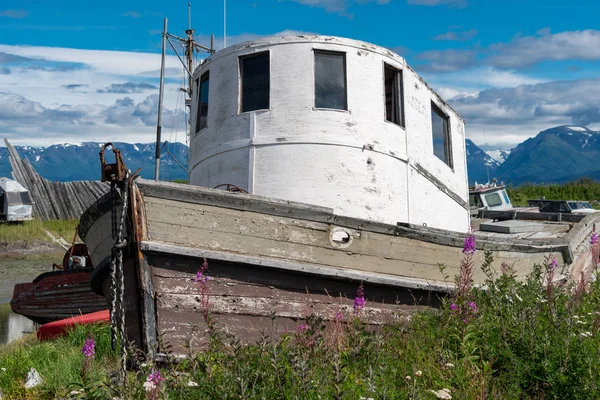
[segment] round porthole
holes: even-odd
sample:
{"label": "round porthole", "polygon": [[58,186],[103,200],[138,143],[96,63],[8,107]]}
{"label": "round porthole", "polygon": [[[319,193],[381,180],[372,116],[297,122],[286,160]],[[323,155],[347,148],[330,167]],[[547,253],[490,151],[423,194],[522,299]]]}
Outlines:
{"label": "round porthole", "polygon": [[335,227],[331,229],[329,237],[330,242],[333,246],[342,248],[346,248],[350,246],[353,240],[353,235],[351,231],[347,229],[339,227]]}

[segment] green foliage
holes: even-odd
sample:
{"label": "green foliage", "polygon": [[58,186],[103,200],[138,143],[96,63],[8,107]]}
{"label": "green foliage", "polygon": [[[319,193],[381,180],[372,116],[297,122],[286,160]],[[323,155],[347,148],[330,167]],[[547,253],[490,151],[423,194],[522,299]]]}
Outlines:
{"label": "green foliage", "polygon": [[[501,271],[492,270],[491,253],[487,253],[481,266],[489,276],[484,289],[472,289],[468,296],[477,308],[467,319],[450,304],[458,298],[452,297],[443,300],[440,310],[427,309],[414,313],[410,319],[376,327],[365,325],[359,316],[344,314],[343,321],[325,324],[322,319],[313,315],[307,316],[301,329],[276,340],[265,333],[255,345],[245,345],[216,328],[208,331],[207,344],[199,348],[187,347],[188,358],[177,362],[173,356],[158,366],[164,380],[156,389],[156,398],[183,399],[231,398],[256,399],[436,399],[436,392],[444,389],[456,399],[600,399],[600,315],[600,279],[590,283],[585,291],[574,297],[572,287],[567,285],[547,290],[544,267],[538,265],[524,282],[517,282],[509,265],[503,265]],[[6,377],[0,373],[0,388],[8,398],[25,398],[27,394],[22,388],[23,376],[31,365],[44,377],[44,385],[33,393],[41,397],[62,396],[78,384],[82,385],[79,370],[81,363],[81,347],[87,335],[86,329],[81,329],[54,343],[35,344],[28,342],[0,350],[0,366],[8,369]],[[85,392],[91,399],[95,392],[109,386],[107,378],[100,378],[116,367],[115,354],[111,352],[108,328],[95,328],[94,335],[98,342],[91,381]],[[143,399],[149,396],[144,385],[149,374],[158,367],[149,363],[137,363],[137,369],[129,372],[127,387],[110,394],[123,399]]]}
{"label": "green foliage", "polygon": [[0,223],[0,244],[6,244],[21,243],[28,244],[38,242],[49,242],[49,238],[44,231],[43,223],[39,220],[33,220],[20,223]]}
{"label": "green foliage", "polygon": [[58,235],[62,237],[69,243],[72,241],[75,233],[75,230],[79,224],[79,220],[75,219],[70,220],[50,220],[43,223],[43,227],[55,235]]}
{"label": "green foliage", "polygon": [[584,178],[577,181],[570,182],[565,184],[527,184],[516,187],[511,187],[507,188],[507,192],[512,202],[513,206],[527,206],[527,200],[532,200],[539,199],[543,197],[550,200],[577,200],[590,201],[595,208],[600,208],[600,182],[594,180],[589,178]]}
{"label": "green foliage", "polygon": [[[116,355],[111,348],[109,330],[108,325],[92,325],[90,326],[78,326],[66,336],[55,340],[41,343],[32,335],[20,341],[8,345],[0,346],[0,367],[7,370],[0,369],[0,390],[7,399],[67,398],[70,392],[79,390],[84,386],[96,388],[101,388],[108,372],[116,366]],[[82,365],[84,357],[81,350],[91,329],[95,342],[95,356],[86,377],[86,383],[82,379]],[[41,386],[28,390],[24,389],[24,383],[28,372],[32,367],[36,369],[44,381]]]}
{"label": "green foliage", "polygon": [[45,229],[56,235],[62,236],[68,242],[72,241],[78,221],[76,220],[51,220],[43,223],[37,219],[29,221],[25,221],[21,223],[0,223],[0,244],[23,244],[46,243],[50,243],[51,239],[46,235]]}

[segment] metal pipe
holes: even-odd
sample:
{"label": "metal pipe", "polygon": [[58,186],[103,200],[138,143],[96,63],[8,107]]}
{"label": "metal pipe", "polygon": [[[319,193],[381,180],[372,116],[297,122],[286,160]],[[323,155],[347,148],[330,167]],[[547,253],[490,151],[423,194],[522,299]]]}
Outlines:
{"label": "metal pipe", "polygon": [[191,79],[192,75],[192,74],[186,65],[186,64],[182,58],[177,51],[170,39],[171,38],[167,38],[168,42],[175,53],[179,59],[185,70],[188,74]]}
{"label": "metal pipe", "polygon": [[155,181],[159,181],[160,155],[161,151],[160,147],[161,141],[162,119],[162,109],[163,101],[164,83],[165,61],[166,46],[167,34],[167,26],[168,22],[166,17],[164,20],[164,25],[162,45],[161,66],[160,78],[159,97],[158,109],[157,128],[156,142],[155,165]]}

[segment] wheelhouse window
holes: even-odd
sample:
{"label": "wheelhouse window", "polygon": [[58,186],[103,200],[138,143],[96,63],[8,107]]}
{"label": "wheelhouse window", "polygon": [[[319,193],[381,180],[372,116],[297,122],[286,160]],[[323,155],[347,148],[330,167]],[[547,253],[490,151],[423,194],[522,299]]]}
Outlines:
{"label": "wheelhouse window", "polygon": [[449,117],[443,113],[443,111],[436,105],[432,101],[431,106],[432,134],[433,140],[433,154],[446,163],[451,168],[453,168],[451,145],[451,142],[449,132]]}
{"label": "wheelhouse window", "polygon": [[315,50],[315,108],[321,108],[347,110],[346,72],[346,66],[345,53]]}
{"label": "wheelhouse window", "polygon": [[502,205],[502,201],[500,195],[497,193],[491,193],[485,195],[485,200],[489,207],[496,207]]}
{"label": "wheelhouse window", "polygon": [[404,127],[403,108],[402,71],[394,68],[384,63],[385,100],[386,120],[403,127]]}
{"label": "wheelhouse window", "polygon": [[269,109],[270,83],[270,59],[269,52],[264,52],[258,54],[240,57],[241,97],[241,112],[245,112],[264,109]]}
{"label": "wheelhouse window", "polygon": [[198,92],[198,107],[197,111],[196,132],[198,132],[203,129],[207,127],[208,104],[209,92],[209,72],[205,72],[197,82]]}

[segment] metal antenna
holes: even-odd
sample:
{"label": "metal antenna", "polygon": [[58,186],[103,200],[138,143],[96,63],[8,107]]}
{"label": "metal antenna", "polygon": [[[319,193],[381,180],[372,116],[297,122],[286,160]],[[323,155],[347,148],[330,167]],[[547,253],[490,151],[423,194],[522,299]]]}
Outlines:
{"label": "metal antenna", "polygon": [[226,48],[227,46],[227,42],[226,25],[226,0],[224,0],[224,44],[223,48]]}
{"label": "metal antenna", "polygon": [[[164,86],[166,48],[167,42],[175,53],[187,74],[188,80],[187,84],[188,88],[181,88],[188,96],[185,100],[185,104],[188,109],[191,107],[191,101],[193,90],[193,78],[194,56],[195,52],[206,52],[210,54],[214,54],[214,36],[211,36],[211,47],[209,48],[195,42],[194,37],[194,29],[191,28],[191,3],[188,3],[188,28],[186,31],[186,37],[182,37],[168,33],[167,26],[167,18],[164,19],[164,25],[162,45],[162,50],[160,80],[157,126],[155,172],[155,180],[159,181],[159,175],[161,147],[162,114]],[[180,55],[173,41],[183,45],[185,52],[185,59]],[[188,135],[189,132],[191,120],[188,120]]]}
{"label": "metal antenna", "polygon": [[[486,165],[487,177],[487,182],[489,185],[490,181],[489,166],[489,161],[488,161],[484,164]],[[484,144],[487,149],[486,129],[484,126]],[[483,152],[487,155],[486,156],[491,158],[491,156],[489,156],[485,151]]]}
{"label": "metal antenna", "polygon": [[191,3],[188,3],[188,30],[192,29],[191,28]]}
{"label": "metal antenna", "polygon": [[168,33],[167,32],[167,27],[168,21],[166,17],[164,20],[164,26],[162,44],[161,66],[160,77],[159,98],[158,109],[157,132],[156,142],[155,165],[155,181],[159,181],[160,154],[161,152],[160,146],[161,142],[162,118],[163,93],[164,91],[164,82],[165,62],[166,42]]}

